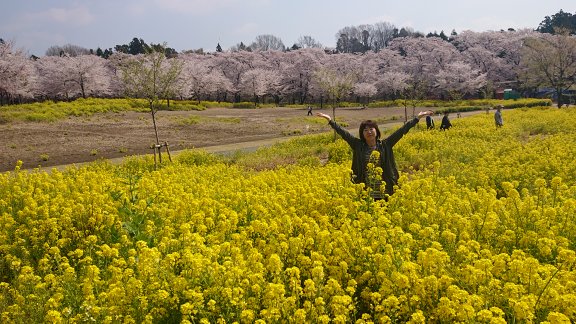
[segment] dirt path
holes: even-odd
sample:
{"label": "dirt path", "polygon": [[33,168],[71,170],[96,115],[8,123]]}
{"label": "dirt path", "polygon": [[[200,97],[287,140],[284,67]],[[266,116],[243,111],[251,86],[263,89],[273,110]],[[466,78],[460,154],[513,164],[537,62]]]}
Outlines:
{"label": "dirt path", "polygon": [[[100,159],[120,159],[126,156],[154,153],[150,146],[156,141],[149,113],[123,112],[100,114],[89,117],[72,117],[65,120],[49,123],[23,122],[0,124],[3,142],[0,148],[0,172],[13,170],[18,160],[23,161],[23,169],[42,168],[89,162]],[[255,148],[272,144],[298,136],[330,131],[324,119],[314,116],[307,116],[307,109],[285,108],[244,109],[212,108],[202,111],[162,111],[157,114],[157,120],[160,141],[169,143],[171,151],[175,153],[182,149],[201,148],[214,153]],[[404,108],[338,108],[336,112],[337,120],[348,125],[352,129],[356,129],[362,120],[369,119],[376,120],[384,129],[386,124],[393,124],[403,120]],[[322,112],[332,114],[332,109],[323,109]],[[437,125],[440,121],[440,116],[436,116]]]}

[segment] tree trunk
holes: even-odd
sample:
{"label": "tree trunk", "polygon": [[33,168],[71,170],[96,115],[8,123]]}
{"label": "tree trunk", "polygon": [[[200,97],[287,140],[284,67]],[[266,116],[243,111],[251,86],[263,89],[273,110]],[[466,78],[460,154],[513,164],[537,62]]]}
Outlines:
{"label": "tree trunk", "polygon": [[556,91],[557,97],[557,107],[560,108],[562,107],[563,102],[562,93],[562,89],[558,89],[557,87]]}
{"label": "tree trunk", "polygon": [[[335,104],[332,108],[333,115],[332,118],[334,121],[335,123],[336,121],[336,113],[335,115],[336,109],[336,102]],[[334,139],[332,140],[336,141],[337,137],[337,133],[335,129],[334,132]]]}
{"label": "tree trunk", "polygon": [[159,138],[157,128],[157,126],[155,118],[155,114],[156,112],[154,111],[153,104],[154,103],[150,102],[150,106],[153,123],[154,130],[155,132],[156,144],[159,145]]}
{"label": "tree trunk", "polygon": [[86,99],[85,90],[84,80],[82,76],[80,78],[80,85],[83,99]]}
{"label": "tree trunk", "polygon": [[407,114],[407,103],[405,102],[404,107],[405,117],[405,121],[406,123],[408,119]]}

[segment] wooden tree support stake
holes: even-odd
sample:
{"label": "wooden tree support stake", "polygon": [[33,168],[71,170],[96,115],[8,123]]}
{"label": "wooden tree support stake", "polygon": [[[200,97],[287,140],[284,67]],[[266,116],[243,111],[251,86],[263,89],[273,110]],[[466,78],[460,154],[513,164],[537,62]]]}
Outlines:
{"label": "wooden tree support stake", "polygon": [[[169,148],[169,143],[165,142],[161,144],[153,144],[151,148],[154,149],[154,165],[156,170],[157,164],[158,163],[162,164],[162,155],[161,150],[162,152],[162,147],[165,147],[168,155],[169,161],[172,162],[171,154]],[[157,157],[157,153],[158,155],[158,160]]]}

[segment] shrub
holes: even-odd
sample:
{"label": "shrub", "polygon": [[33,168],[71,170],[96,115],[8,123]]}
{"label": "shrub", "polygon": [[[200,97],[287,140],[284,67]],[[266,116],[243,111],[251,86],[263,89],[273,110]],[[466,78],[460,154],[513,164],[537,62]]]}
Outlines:
{"label": "shrub", "polygon": [[223,161],[218,156],[207,152],[202,150],[185,150],[178,153],[175,159],[178,163],[185,165],[195,165],[199,166],[209,164],[220,163]]}
{"label": "shrub", "polygon": [[256,104],[252,102],[237,102],[239,103],[234,103],[232,107],[234,108],[249,109],[253,109],[258,108]]}

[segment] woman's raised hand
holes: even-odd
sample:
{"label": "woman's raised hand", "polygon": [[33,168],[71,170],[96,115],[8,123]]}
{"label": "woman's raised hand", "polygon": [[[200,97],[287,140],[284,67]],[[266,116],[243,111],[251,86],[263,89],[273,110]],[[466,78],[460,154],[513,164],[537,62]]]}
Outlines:
{"label": "woman's raised hand", "polygon": [[320,117],[322,117],[329,121],[331,121],[331,117],[329,115],[319,112],[317,112],[316,115]]}
{"label": "woman's raised hand", "polygon": [[417,117],[420,118],[424,116],[433,115],[434,112],[432,110],[429,110],[420,112],[419,113]]}

